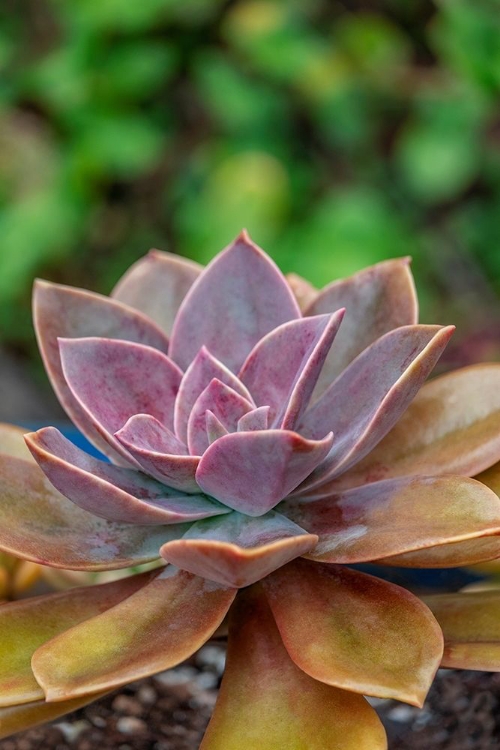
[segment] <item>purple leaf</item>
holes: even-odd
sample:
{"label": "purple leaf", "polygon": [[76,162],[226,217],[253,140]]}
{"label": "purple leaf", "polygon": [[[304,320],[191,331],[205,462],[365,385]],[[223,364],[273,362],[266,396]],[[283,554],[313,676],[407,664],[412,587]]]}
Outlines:
{"label": "purple leaf", "polygon": [[207,387],[198,398],[192,410],[188,424],[188,445],[190,453],[194,455],[203,455],[209,445],[207,430],[206,413],[209,409],[229,432],[236,432],[238,421],[243,415],[252,410],[253,404],[241,396],[234,390],[217,379],[213,379]]}
{"label": "purple leaf", "polygon": [[170,356],[185,370],[203,345],[232,370],[237,373],[250,351],[263,336],[283,322],[301,317],[300,310],[286,281],[277,267],[258,247],[251,242],[246,233],[241,233],[229,247],[215,258],[192,286],[180,308],[171,335]]}
{"label": "purple leaf", "polygon": [[210,446],[201,459],[195,478],[202,490],[225,504],[250,516],[260,516],[267,512],[298,486],[325,457],[330,449],[333,438],[331,434],[319,441],[307,440],[296,433],[282,430],[268,430],[264,431],[233,433],[221,438]]}
{"label": "purple leaf", "polygon": [[248,388],[258,406],[269,405],[271,425],[292,430],[307,406],[322,367],[343,317],[344,311],[340,310],[332,315],[317,316],[290,321],[273,330],[257,343],[245,362],[239,375],[240,379]]}

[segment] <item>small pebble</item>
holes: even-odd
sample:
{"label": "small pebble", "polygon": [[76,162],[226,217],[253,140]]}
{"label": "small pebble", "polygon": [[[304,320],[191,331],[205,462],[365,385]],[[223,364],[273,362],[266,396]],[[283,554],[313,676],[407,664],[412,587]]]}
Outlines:
{"label": "small pebble", "polygon": [[80,734],[91,726],[89,722],[85,720],[82,720],[71,723],[66,721],[60,722],[55,725],[62,733],[66,741],[70,744],[74,743],[79,738]]}
{"label": "small pebble", "polygon": [[398,705],[391,709],[387,714],[390,719],[394,721],[403,723],[411,721],[415,717],[416,709],[412,707],[404,705]]}
{"label": "small pebble", "polygon": [[116,723],[116,728],[120,733],[129,735],[136,734],[142,734],[147,732],[147,727],[146,723],[142,720],[138,718],[131,716],[125,716],[119,718]]}

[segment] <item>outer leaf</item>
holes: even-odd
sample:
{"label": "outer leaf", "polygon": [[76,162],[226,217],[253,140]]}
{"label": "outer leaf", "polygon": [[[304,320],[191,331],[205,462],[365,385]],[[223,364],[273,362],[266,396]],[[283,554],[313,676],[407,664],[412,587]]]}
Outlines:
{"label": "outer leaf", "polygon": [[368,457],[341,479],[342,486],[355,486],[370,481],[411,474],[449,474],[476,475],[500,459],[500,364],[489,364],[469,367],[441,376],[426,384],[395,427]]}
{"label": "outer leaf", "polygon": [[36,681],[31,668],[31,658],[35,650],[45,642],[76,624],[105,611],[132,594],[148,582],[156,572],[133,576],[109,583],[81,588],[76,588],[66,592],[30,598],[0,607],[0,627],[2,634],[2,648],[0,652],[0,706],[27,703],[44,699],[43,690]]}
{"label": "outer leaf", "polygon": [[253,404],[221,381],[214,379],[200,395],[194,405],[188,423],[188,445],[190,453],[196,455],[202,455],[210,445],[207,433],[207,411],[212,411],[215,415],[230,432],[236,431],[238,422],[241,417],[253,409]]}
{"label": "outer leaf", "polygon": [[373,562],[391,566],[414,568],[448,568],[474,564],[500,558],[500,536],[495,535],[486,537],[477,538],[445,544],[435,547],[428,548],[382,558]]}
{"label": "outer leaf", "polygon": [[333,312],[341,308],[346,308],[347,312],[343,325],[321,374],[316,391],[318,397],[333,381],[359,354],[376,340],[391,330],[400,326],[415,325],[418,320],[418,308],[413,279],[409,267],[409,257],[396,260],[385,261],[362,271],[349,278],[334,282],[323,289],[306,309],[304,315],[315,315]]}
{"label": "outer leaf", "polygon": [[[300,317],[300,311],[288,285],[276,266],[257,246],[252,243],[246,233],[242,233],[229,247],[215,258],[192,286],[180,308],[172,332],[170,348],[170,356],[185,370],[203,345],[235,372],[239,370],[249,352],[264,335],[286,321]],[[224,336],[220,335],[222,324],[224,328]]]}
{"label": "outer leaf", "polygon": [[252,402],[252,398],[247,389],[235,375],[209,352],[206,347],[202,347],[186,371],[182,379],[175,404],[174,420],[175,432],[182,441],[187,442],[187,426],[191,412],[198,398],[214,378],[227,385],[247,400]]}
{"label": "outer leaf", "polygon": [[290,501],[283,503],[282,512],[308,531],[318,535],[319,543],[309,557],[320,561],[350,564],[442,545],[494,533],[500,533],[500,501],[492,491],[473,479],[451,477],[410,477],[384,481],[349,490],[320,500]]}
{"label": "outer leaf", "polygon": [[173,429],[173,409],[182,374],[178,367],[165,355],[153,348],[127,342],[101,338],[59,339],[62,368],[65,378],[73,394],[87,414],[90,421],[106,441],[118,452],[133,460],[112,434],[122,428],[131,416],[144,412],[156,418],[169,429]]}
{"label": "outer leaf", "polygon": [[50,484],[38,466],[24,460],[0,455],[0,478],[2,490],[0,500],[0,548],[17,556],[55,567],[83,570],[110,570],[128,567],[155,560],[158,556],[158,551],[163,542],[181,535],[187,530],[185,525],[155,527],[126,525],[110,522],[95,516],[79,508],[57,492]]}
{"label": "outer leaf", "polygon": [[198,264],[173,254],[152,249],[146,256],[135,263],[120,280],[112,291],[112,297],[144,313],[158,324],[166,333],[170,334],[177,311],[187,292],[202,270],[202,266]]}
{"label": "outer leaf", "polygon": [[202,495],[186,495],[178,490],[174,490],[134,470],[111,465],[95,459],[79,449],[54,428],[46,428],[26,436],[26,441],[37,462],[53,485],[66,497],[85,510],[108,520],[136,524],[163,524],[182,523],[229,512],[226,508],[210,501]]}
{"label": "outer leaf", "polygon": [[305,414],[298,430],[309,437],[318,438],[330,429],[337,437],[329,457],[307,481],[302,489],[316,487],[345,471],[371,451],[393,426],[411,402],[440,357],[454,329],[434,326],[400,327],[385,335],[360,355]]}
{"label": "outer leaf", "polygon": [[239,374],[240,379],[245,383],[258,406],[269,406],[271,424],[286,429],[293,429],[306,408],[345,311],[341,310],[332,315],[317,316],[290,321],[273,330],[258,342],[246,360]]}
{"label": "outer leaf", "polygon": [[220,520],[196,522],[186,533],[183,538],[173,543],[167,543],[160,550],[162,556],[165,560],[191,572],[229,586],[240,587],[249,585],[259,580],[280,566],[312,549],[317,541],[317,537],[306,532],[298,526],[279,514],[271,512],[256,520],[238,513],[233,513]]}
{"label": "outer leaf", "polygon": [[243,737],[244,746],[261,750],[381,750],[386,750],[387,746],[384,730],[375,712],[361,696],[331,687],[312,679],[294,665],[285,650],[265,599],[260,590],[239,593],[231,618],[227,664],[215,710],[201,746],[200,750],[241,750]]}
{"label": "outer leaf", "polygon": [[197,484],[207,493],[230,507],[252,516],[258,516],[264,514],[278,503],[300,484],[326,456],[332,444],[333,437],[331,433],[322,440],[307,440],[294,432],[282,430],[267,430],[261,431],[232,433],[219,439],[209,447],[201,459],[196,475]]}
{"label": "outer leaf", "polygon": [[302,560],[296,560],[262,581],[286,648],[292,659],[304,672],[322,682],[356,692],[387,698],[395,698],[418,706],[422,705],[441,659],[443,648],[442,634],[436,621],[427,607],[407,590],[368,575],[341,566],[323,565]]}
{"label": "outer leaf", "polygon": [[116,459],[123,460],[123,452],[116,453],[95,429],[87,414],[74,397],[67,385],[61,367],[58,343],[58,338],[76,338],[92,336],[99,336],[129,341],[152,346],[166,353],[168,349],[168,340],[159,328],[150,320],[138,312],[120,303],[99,295],[65,286],[37,281],[34,288],[33,307],[34,321],[38,342],[46,370],[59,400],[72,420],[94,445],[107,455]]}
{"label": "outer leaf", "polygon": [[437,619],[443,631],[445,645],[442,666],[461,669],[471,669],[493,671],[500,671],[500,590],[484,591],[426,596],[425,601]]}
{"label": "outer leaf", "polygon": [[0,739],[6,738],[13,734],[54,720],[64,715],[74,711],[104,696],[106,692],[62,702],[49,704],[44,701],[39,701],[18,705],[0,708]]}
{"label": "outer leaf", "polygon": [[186,492],[198,493],[199,488],[196,482],[195,475],[200,461],[199,457],[184,455],[179,455],[180,445],[176,438],[159,421],[148,415],[142,414],[130,418],[123,428],[115,434],[116,439],[120,441],[145,471],[170,486]]}
{"label": "outer leaf", "polygon": [[150,583],[128,598],[102,614],[66,631],[39,648],[33,656],[32,667],[36,678],[43,688],[49,701],[58,701],[114,687],[172,667],[187,658],[206,642],[221,623],[235,597],[235,591],[168,567]]}

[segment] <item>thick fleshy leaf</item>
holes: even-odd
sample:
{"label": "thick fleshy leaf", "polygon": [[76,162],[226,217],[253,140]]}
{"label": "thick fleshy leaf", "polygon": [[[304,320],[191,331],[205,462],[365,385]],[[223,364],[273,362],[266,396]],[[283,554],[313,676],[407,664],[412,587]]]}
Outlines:
{"label": "thick fleshy leaf", "polygon": [[0,630],[2,634],[2,648],[0,652],[0,707],[31,702],[45,699],[44,692],[35,679],[31,667],[31,659],[35,650],[48,640],[75,625],[96,615],[100,614],[132,594],[150,581],[157,572],[132,576],[109,583],[73,589],[69,591],[30,598],[0,607]]}
{"label": "thick fleshy leaf", "polygon": [[[145,471],[168,485],[188,493],[196,493],[200,490],[194,478],[200,461],[200,457],[179,454],[182,445],[172,433],[157,420],[148,415],[141,414],[130,418],[123,428],[115,434],[116,439],[122,443],[128,451]],[[187,447],[183,449],[187,452]]]}
{"label": "thick fleshy leaf", "polygon": [[438,377],[424,386],[397,424],[369,456],[339,480],[340,486],[355,486],[370,481],[412,474],[459,474],[472,476],[488,468],[500,459],[500,364],[483,364],[469,367]]}
{"label": "thick fleshy leaf", "polygon": [[286,273],[286,279],[296,299],[300,309],[303,312],[309,308],[317,297],[320,291],[307,280],[295,273]]}
{"label": "thick fleshy leaf", "polygon": [[267,512],[299,485],[327,455],[333,440],[332,433],[321,440],[307,440],[295,432],[280,430],[260,431],[233,433],[221,438],[210,446],[201,459],[196,475],[197,484],[207,493],[230,507],[252,516],[258,516]]}
{"label": "thick fleshy leaf", "polygon": [[33,461],[31,454],[27,448],[24,438],[27,431],[26,428],[17,427],[17,426],[5,423],[0,423],[0,453],[24,459],[24,460]]}
{"label": "thick fleshy leaf", "polygon": [[194,405],[188,423],[188,445],[190,453],[194,455],[203,455],[209,446],[210,442],[208,438],[206,413],[209,409],[222,423],[229,433],[236,431],[239,419],[254,408],[253,404],[228,386],[214,378],[200,395]]}
{"label": "thick fleshy leaf", "polygon": [[120,280],[113,290],[111,296],[115,299],[140,311],[157,323],[164,332],[170,334],[176,314],[187,292],[203,269],[199,264],[170,253],[152,250],[133,265]]}
{"label": "thick fleshy leaf", "polygon": [[96,430],[88,415],[75,398],[68,387],[61,368],[58,338],[76,338],[94,336],[125,340],[154,347],[166,353],[168,349],[168,339],[152,321],[137,311],[109,298],[82,290],[37,280],[34,287],[33,306],[34,323],[39,346],[48,376],[61,403],[72,420],[94,445],[107,455],[123,462],[122,450],[117,454]]}
{"label": "thick fleshy leaf", "polygon": [[61,495],[50,483],[38,466],[22,459],[0,455],[0,548],[17,556],[50,566],[78,570],[110,570],[133,566],[154,560],[159,556],[158,551],[163,542],[183,535],[186,530],[186,524],[156,527],[146,526],[134,526],[107,521],[83,510]]}
{"label": "thick fleshy leaf", "polygon": [[255,409],[242,416],[238,422],[237,431],[241,432],[248,431],[255,431],[266,430],[269,426],[269,416],[270,408],[267,406],[263,406]]}
{"label": "thick fleshy leaf", "polygon": [[443,639],[438,624],[426,606],[406,589],[343,566],[325,565],[304,560],[296,560],[262,581],[287,651],[298,667],[315,679],[347,690],[385,698],[394,698],[421,707],[439,664],[443,650]]}
{"label": "thick fleshy leaf", "polygon": [[214,442],[221,437],[229,433],[226,428],[218,418],[210,410],[206,410],[206,432],[209,445]]}
{"label": "thick fleshy leaf", "polygon": [[235,591],[169,566],[153,580],[134,594],[109,610],[66,631],[39,648],[33,656],[32,667],[36,678],[44,690],[49,701],[59,701],[89,693],[109,689],[169,668],[186,659],[208,640],[223,620],[235,596]]}
{"label": "thick fleshy leaf", "polygon": [[433,326],[402,327],[390,332],[373,344],[358,357],[306,413],[299,426],[299,432],[311,438],[318,438],[331,429],[337,437],[328,458],[306,482],[303,489],[316,487],[345,471],[371,451],[393,426],[408,406],[432,370],[445,347],[454,329]]}
{"label": "thick fleshy leaf", "polygon": [[198,353],[184,374],[179,389],[175,404],[174,419],[175,434],[186,444],[189,417],[196,401],[214,378],[227,385],[247,400],[252,401],[252,398],[248,390],[235,375],[203,346]]}
{"label": "thick fleshy leaf", "polygon": [[249,585],[259,580],[280,566],[311,550],[317,542],[317,537],[306,532],[301,528],[276,512],[271,512],[256,519],[237,513],[233,513],[223,519],[214,519],[195,523],[186,533],[183,538],[172,544],[167,543],[160,550],[162,556],[165,560],[191,572],[226,585],[241,587]]}
{"label": "thick fleshy leaf", "polygon": [[[200,750],[242,750],[243,747],[262,750],[368,750],[386,750],[387,746],[384,729],[375,712],[362,696],[334,688],[312,679],[293,663],[285,650],[268,605],[262,593],[256,588],[240,593],[230,615],[230,629],[226,667],[216,707],[201,746]],[[311,640],[310,630],[307,635],[307,643]]]}
{"label": "thick fleshy leaf", "polygon": [[500,590],[457,593],[427,596],[423,599],[432,611],[442,629],[445,643],[442,666],[451,668],[493,671],[500,671]]}
{"label": "thick fleshy leaf", "polygon": [[248,388],[257,406],[269,406],[271,424],[286,429],[293,429],[307,406],[323,365],[342,320],[345,310],[340,310],[332,315],[322,315],[290,321],[275,329],[260,340],[247,358],[239,374],[240,379]]}
{"label": "thick fleshy leaf", "polygon": [[374,483],[316,500],[284,501],[282,512],[311,533],[318,534],[319,543],[309,557],[322,561],[348,564],[370,561],[383,557],[446,544],[500,532],[500,499],[489,489],[473,479],[449,476],[443,477],[408,477]]}
{"label": "thick fleshy leaf", "polygon": [[58,703],[46,703],[45,700],[0,708],[0,740],[17,733],[57,719],[64,715],[74,711],[104,696],[105,692]]}
{"label": "thick fleshy leaf", "polygon": [[170,346],[170,355],[183,369],[187,368],[203,345],[234,372],[238,371],[251,350],[260,339],[270,331],[285,322],[300,317],[300,310],[287,283],[274,263],[242,232],[233,243],[215,258],[192,286],[180,308],[173,327]]}
{"label": "thick fleshy leaf", "polygon": [[73,394],[87,414],[94,427],[114,449],[131,458],[112,434],[122,428],[131,416],[142,413],[146,413],[156,418],[169,429],[173,429],[173,409],[182,374],[178,367],[165,355],[153,348],[123,341],[99,338],[59,339],[61,360],[64,376]]}
{"label": "thick fleshy leaf", "polygon": [[212,502],[202,495],[187,495],[177,490],[173,490],[137,471],[105,463],[90,456],[78,448],[54,428],[46,428],[26,436],[26,441],[37,462],[51,483],[66,497],[85,510],[108,520],[137,524],[167,524],[188,522],[229,512],[226,508]]}
{"label": "thick fleshy leaf", "polygon": [[373,561],[379,564],[399,567],[416,568],[449,568],[475,564],[481,562],[500,559],[500,536],[494,535],[445,544],[429,548],[381,558]]}
{"label": "thick fleshy leaf", "polygon": [[341,308],[346,308],[347,312],[341,329],[320,376],[316,392],[318,397],[333,381],[359,354],[376,340],[391,330],[401,326],[414,325],[418,320],[418,308],[416,295],[408,257],[395,260],[385,261],[362,271],[346,279],[334,282],[323,289],[306,309],[304,314],[308,316],[334,312]]}

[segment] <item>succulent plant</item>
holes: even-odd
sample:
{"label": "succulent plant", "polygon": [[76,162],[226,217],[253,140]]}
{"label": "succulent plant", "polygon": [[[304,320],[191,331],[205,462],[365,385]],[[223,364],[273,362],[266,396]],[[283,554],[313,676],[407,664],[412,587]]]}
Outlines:
{"label": "succulent plant", "polygon": [[495,592],[428,597],[425,603],[405,589],[351,567],[362,562],[413,567],[457,566],[500,557],[500,467],[500,365],[481,365],[426,381],[452,333],[452,328],[417,324],[417,305],[408,259],[387,261],[317,291],[297,276],[288,281],[244,232],[206,268],[155,250],[131,268],[109,297],[39,281],[34,296],[35,325],[44,362],[58,396],[72,420],[109,461],[91,458],[50,426],[25,437],[38,466],[21,455],[1,455],[0,548],[32,561],[74,570],[109,571],[162,559],[166,566],[105,584],[80,588],[0,607],[4,648],[0,656],[0,728],[3,735],[58,716],[125,683],[168,668],[190,656],[227,621],[229,635],[227,667],[216,708],[202,744],[203,750],[251,748],[370,749],[386,748],[385,732],[365,696],[396,698],[420,706],[439,665],[500,669],[500,630],[493,624],[500,605]]}

